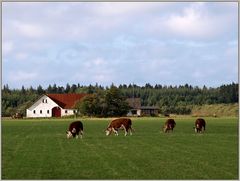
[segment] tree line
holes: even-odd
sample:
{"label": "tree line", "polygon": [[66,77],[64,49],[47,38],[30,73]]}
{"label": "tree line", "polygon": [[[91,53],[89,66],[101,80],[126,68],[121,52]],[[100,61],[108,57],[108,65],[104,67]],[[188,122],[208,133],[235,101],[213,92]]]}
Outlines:
{"label": "tree line", "polygon": [[116,87],[113,83],[111,86],[104,87],[98,84],[85,86],[86,85],[74,84],[66,84],[66,86],[57,86],[56,84],[50,85],[45,89],[40,85],[35,88],[31,87],[26,89],[23,85],[21,89],[12,89],[7,85],[2,86],[2,116],[9,116],[17,112],[23,113],[25,116],[26,109],[32,105],[41,95],[51,93],[83,93],[92,94],[84,102],[78,103],[78,109],[84,109],[87,115],[93,115],[114,116],[116,113],[120,115],[125,114],[127,108],[124,100],[127,98],[140,98],[142,106],[158,106],[160,110],[160,113],[190,114],[193,105],[228,103],[238,103],[238,83],[233,83],[224,85],[214,88],[204,86],[202,87],[188,85],[188,84],[176,86],[169,86],[157,84],[153,85],[148,83],[143,86],[139,86],[135,84],[128,84],[130,85],[122,84]]}

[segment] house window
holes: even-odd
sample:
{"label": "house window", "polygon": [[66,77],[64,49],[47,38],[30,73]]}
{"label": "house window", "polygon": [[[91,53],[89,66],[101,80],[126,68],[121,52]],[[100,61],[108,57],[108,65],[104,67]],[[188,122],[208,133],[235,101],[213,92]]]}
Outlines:
{"label": "house window", "polygon": [[68,113],[67,109],[66,111],[65,109],[65,113]]}
{"label": "house window", "polygon": [[42,110],[40,110],[40,114],[42,114]]}
{"label": "house window", "polygon": [[47,99],[45,99],[45,103],[47,103]]}
{"label": "house window", "polygon": [[35,112],[37,111],[33,110],[33,114],[37,113]]}
{"label": "house window", "polygon": [[76,112],[76,110],[73,110],[74,115]]}
{"label": "house window", "polygon": [[47,114],[49,114],[49,110],[47,110]]}
{"label": "house window", "polygon": [[44,99],[43,98],[42,103],[44,103]]}

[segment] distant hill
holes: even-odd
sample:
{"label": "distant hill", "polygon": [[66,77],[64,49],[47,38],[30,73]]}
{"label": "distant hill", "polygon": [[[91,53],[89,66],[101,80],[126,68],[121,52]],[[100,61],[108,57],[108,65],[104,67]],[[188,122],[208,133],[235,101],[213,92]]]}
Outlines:
{"label": "distant hill", "polygon": [[193,106],[192,111],[192,115],[195,116],[214,116],[214,115],[218,117],[219,116],[238,116],[239,104],[237,103],[233,103],[235,104],[222,104],[204,105],[199,105]]}

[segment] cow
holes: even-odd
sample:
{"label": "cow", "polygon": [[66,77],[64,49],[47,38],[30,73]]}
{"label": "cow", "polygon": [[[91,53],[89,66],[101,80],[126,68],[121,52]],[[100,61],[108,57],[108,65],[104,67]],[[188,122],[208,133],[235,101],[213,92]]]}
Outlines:
{"label": "cow", "polygon": [[73,122],[69,125],[69,127],[67,131],[66,130],[67,137],[68,139],[72,137],[74,138],[74,137],[78,138],[80,132],[80,136],[82,139],[83,133],[83,125],[81,121],[75,121]]}
{"label": "cow", "polygon": [[170,131],[171,129],[173,133],[173,129],[176,125],[175,121],[173,120],[175,119],[167,119],[167,120],[164,125],[163,128],[163,130],[165,133]]}
{"label": "cow", "polygon": [[201,133],[204,131],[202,130],[203,128],[205,132],[206,123],[204,119],[200,118],[198,118],[195,122],[195,127],[192,128],[194,128],[196,133]]}
{"label": "cow", "polygon": [[16,114],[12,115],[12,119],[22,119],[23,118],[23,114],[19,113],[14,113]]}
{"label": "cow", "polygon": [[170,115],[168,114],[164,114],[165,117],[170,117]]}
{"label": "cow", "polygon": [[113,131],[115,134],[115,136],[118,136],[118,130],[120,129],[124,129],[125,133],[125,136],[127,136],[129,130],[131,136],[132,134],[132,129],[131,127],[132,123],[131,119],[127,118],[118,118],[113,120],[112,120],[110,124],[108,126],[105,131],[106,132],[106,136],[110,135]]}

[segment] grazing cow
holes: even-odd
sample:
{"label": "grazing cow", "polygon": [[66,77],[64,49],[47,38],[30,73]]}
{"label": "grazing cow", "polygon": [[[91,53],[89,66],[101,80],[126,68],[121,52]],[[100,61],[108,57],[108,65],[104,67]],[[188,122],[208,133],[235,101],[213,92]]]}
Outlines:
{"label": "grazing cow", "polygon": [[67,138],[71,138],[71,137],[75,138],[74,137],[78,138],[80,132],[80,136],[82,139],[83,131],[83,125],[81,121],[75,121],[73,122],[69,125],[69,129],[65,132],[67,133]]}
{"label": "grazing cow", "polygon": [[170,115],[168,114],[164,114],[165,117],[170,117]]}
{"label": "grazing cow", "polygon": [[12,119],[22,119],[23,118],[23,114],[19,113],[14,113],[16,114],[12,115]]}
{"label": "grazing cow", "polygon": [[117,137],[118,135],[118,129],[119,129],[123,128],[125,132],[125,136],[127,136],[128,132],[129,131],[130,131],[130,135],[132,135],[132,129],[131,127],[132,123],[131,119],[127,118],[119,118],[112,120],[110,124],[108,126],[106,130],[106,132],[105,130],[107,136],[111,134],[113,131]]}
{"label": "grazing cow", "polygon": [[204,119],[200,118],[198,118],[195,122],[195,127],[194,128],[196,133],[202,133],[203,132],[202,129],[203,128],[205,132],[206,123]]}
{"label": "grazing cow", "polygon": [[175,121],[173,120],[175,119],[167,119],[167,120],[164,125],[163,128],[163,130],[165,133],[170,131],[171,129],[173,133],[173,129],[176,125]]}

